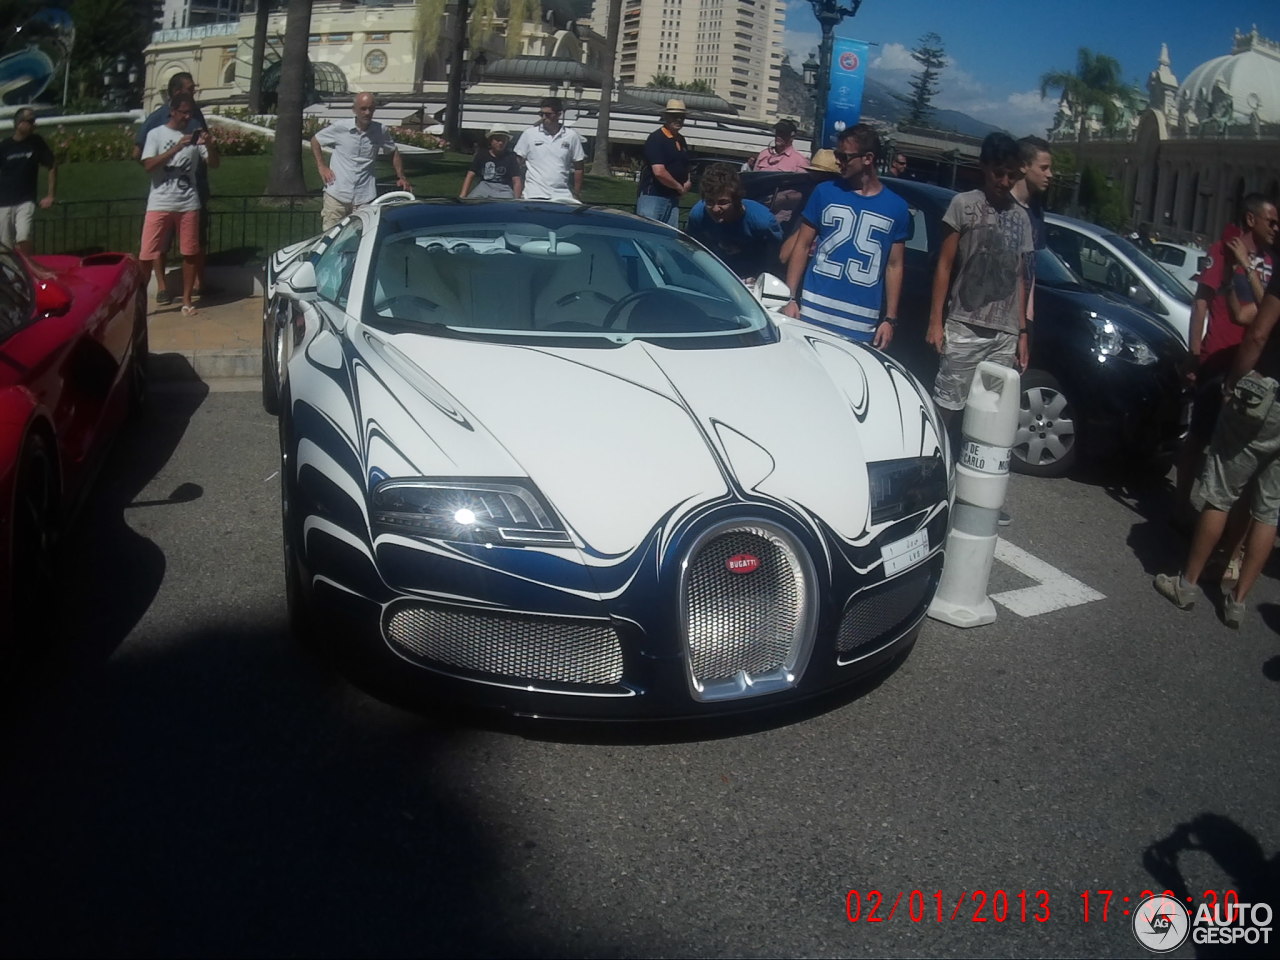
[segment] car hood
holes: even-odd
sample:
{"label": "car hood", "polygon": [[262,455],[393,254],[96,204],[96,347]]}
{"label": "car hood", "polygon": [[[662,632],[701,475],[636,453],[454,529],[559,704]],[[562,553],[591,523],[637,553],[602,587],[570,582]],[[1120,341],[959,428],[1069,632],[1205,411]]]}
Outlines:
{"label": "car hood", "polygon": [[884,355],[798,323],[787,323],[774,344],[723,349],[673,349],[641,340],[610,348],[495,343],[358,329],[349,340],[363,359],[357,366],[357,390],[369,447],[369,478],[419,476],[469,478],[530,477],[588,548],[608,556],[632,550],[664,519],[718,500],[769,500],[818,518],[851,543],[870,537],[867,462],[939,452],[937,417],[914,380]]}

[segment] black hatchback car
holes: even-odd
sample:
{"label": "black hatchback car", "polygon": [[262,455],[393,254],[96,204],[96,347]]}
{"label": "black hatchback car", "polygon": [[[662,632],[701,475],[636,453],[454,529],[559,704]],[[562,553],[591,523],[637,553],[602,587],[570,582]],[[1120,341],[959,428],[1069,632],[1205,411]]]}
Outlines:
{"label": "black hatchback car", "polygon": [[[1080,456],[1154,458],[1171,454],[1185,433],[1191,405],[1179,372],[1187,350],[1177,335],[1154,315],[1081,279],[1051,250],[1036,253],[1035,323],[1032,331],[1030,366],[1021,379],[1020,417],[1011,465],[1021,473],[1054,477],[1068,472]],[[898,329],[889,352],[925,384],[931,384],[937,369],[937,353],[925,343],[934,269],[942,235],[942,218],[954,191],[918,182],[886,178],[882,182],[906,200],[914,223],[906,246]],[[774,209],[787,233],[794,228],[806,198],[819,179],[803,174],[743,174],[748,196]]]}

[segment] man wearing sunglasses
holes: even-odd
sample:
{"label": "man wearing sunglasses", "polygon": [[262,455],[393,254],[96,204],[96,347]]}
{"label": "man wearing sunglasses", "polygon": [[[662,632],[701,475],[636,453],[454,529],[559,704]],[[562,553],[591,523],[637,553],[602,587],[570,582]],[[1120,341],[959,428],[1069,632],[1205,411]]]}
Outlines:
{"label": "man wearing sunglasses", "polygon": [[877,131],[867,124],[859,124],[840,133],[834,154],[842,177],[817,185],[802,213],[787,270],[787,282],[794,296],[783,309],[785,315],[831,328],[852,339],[885,349],[893,339],[902,281],[905,241],[909,233],[910,217],[906,202],[882,184],[875,169],[881,146]]}
{"label": "man wearing sunglasses", "polygon": [[576,130],[561,124],[562,104],[560,98],[548,97],[541,100],[539,108],[540,122],[527,129],[521,134],[514,151],[524,163],[523,198],[529,200],[553,200],[575,203],[580,201],[583,177],[585,154],[582,139]]}

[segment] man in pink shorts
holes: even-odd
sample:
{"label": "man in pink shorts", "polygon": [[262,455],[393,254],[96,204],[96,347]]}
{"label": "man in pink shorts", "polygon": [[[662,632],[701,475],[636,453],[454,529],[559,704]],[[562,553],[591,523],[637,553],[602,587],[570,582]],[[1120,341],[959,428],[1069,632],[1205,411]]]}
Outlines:
{"label": "man in pink shorts", "polygon": [[179,247],[183,257],[183,316],[193,316],[197,313],[192,300],[200,242],[199,220],[201,203],[196,184],[197,169],[206,162],[211,169],[219,166],[220,158],[207,129],[201,128],[187,134],[184,129],[195,108],[194,98],[188,93],[178,93],[170,101],[170,115],[167,123],[151,130],[147,135],[141,158],[144,168],[152,178],[144,224],[139,258],[147,270],[155,269],[158,288],[163,289],[166,281],[155,264],[168,245],[171,231],[178,230]]}

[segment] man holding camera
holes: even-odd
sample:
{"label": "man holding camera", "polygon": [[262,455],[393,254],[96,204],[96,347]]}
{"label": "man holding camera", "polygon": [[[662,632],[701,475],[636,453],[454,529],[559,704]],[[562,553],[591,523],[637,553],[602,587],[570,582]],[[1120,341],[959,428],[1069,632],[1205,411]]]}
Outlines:
{"label": "man holding camera", "polygon": [[155,268],[158,288],[164,291],[164,278],[160,264],[172,231],[177,230],[183,261],[183,316],[195,316],[193,297],[198,262],[202,252],[199,223],[201,200],[197,185],[197,177],[202,166],[217,167],[220,161],[215,145],[205,129],[199,128],[190,133],[184,131],[196,108],[192,94],[178,93],[169,102],[170,115],[167,123],[148,132],[141,156],[142,164],[152,179],[139,256],[145,268]]}
{"label": "man holding camera", "polygon": [[[177,94],[185,94],[194,98],[196,87],[193,76],[188,72],[177,72],[169,80],[167,86],[167,100],[146,117],[136,136],[132,159],[141,160],[147,137],[152,130],[168,123],[170,118],[170,102]],[[200,199],[199,235],[201,251],[197,258],[195,287],[192,296],[193,302],[199,302],[204,284],[204,258],[209,242],[209,205],[210,191],[206,165],[201,165],[197,173],[196,186]],[[173,302],[166,285],[166,250],[156,258],[157,272],[156,304],[165,305]],[[207,123],[198,103],[194,103],[183,132],[191,135],[197,130],[207,130]]]}

